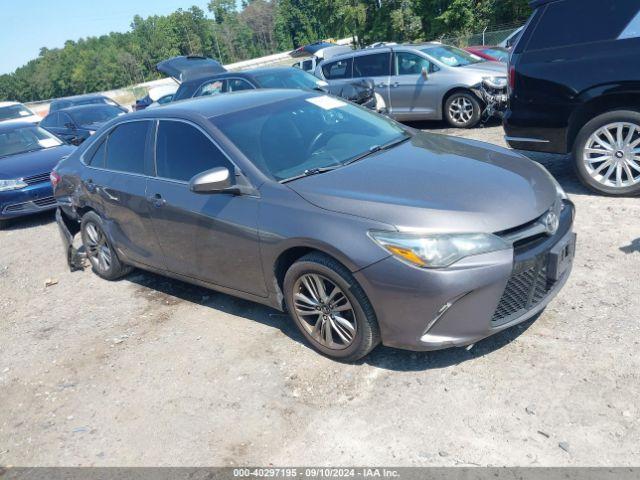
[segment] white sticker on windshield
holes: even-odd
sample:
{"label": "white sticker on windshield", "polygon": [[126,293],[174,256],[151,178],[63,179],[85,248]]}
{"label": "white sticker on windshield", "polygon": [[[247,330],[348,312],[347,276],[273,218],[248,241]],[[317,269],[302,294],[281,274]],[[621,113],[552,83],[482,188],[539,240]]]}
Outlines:
{"label": "white sticker on windshield", "polygon": [[25,111],[19,111],[19,115],[24,116],[29,116],[30,114],[29,112]]}
{"label": "white sticker on windshield", "polygon": [[46,139],[41,139],[37,142],[44,148],[48,148],[57,146],[59,143],[56,139],[50,138],[44,138]]}
{"label": "white sticker on windshield", "polygon": [[314,97],[306,99],[309,102],[326,110],[329,110],[346,106],[346,103],[338,99],[327,96],[317,96],[319,97]]}

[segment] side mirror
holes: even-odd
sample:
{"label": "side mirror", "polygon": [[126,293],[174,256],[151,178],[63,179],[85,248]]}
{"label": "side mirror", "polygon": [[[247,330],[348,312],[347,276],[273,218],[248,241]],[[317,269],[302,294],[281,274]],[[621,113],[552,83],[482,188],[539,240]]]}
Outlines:
{"label": "side mirror", "polygon": [[422,67],[421,74],[424,80],[428,80],[429,75],[428,70],[426,67]]}
{"label": "side mirror", "polygon": [[203,194],[224,193],[238,194],[240,190],[234,187],[229,169],[222,167],[217,167],[215,168],[198,174],[191,179],[189,183],[189,188],[191,192]]}

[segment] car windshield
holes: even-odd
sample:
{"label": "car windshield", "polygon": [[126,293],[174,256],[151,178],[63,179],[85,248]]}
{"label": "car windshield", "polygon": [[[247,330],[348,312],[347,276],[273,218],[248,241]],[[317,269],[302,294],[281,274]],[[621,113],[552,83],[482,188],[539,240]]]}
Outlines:
{"label": "car windshield", "polygon": [[37,126],[26,126],[13,129],[0,131],[0,158],[12,155],[60,146],[63,142],[47,131]]}
{"label": "car windshield", "polygon": [[501,62],[507,62],[509,57],[509,51],[498,48],[487,48],[489,49],[484,49],[483,52],[484,53],[496,59]]}
{"label": "car windshield", "polygon": [[441,45],[443,46],[430,47],[424,49],[421,51],[444,64],[453,67],[459,67],[479,63],[484,61],[481,57],[452,46]]}
{"label": "car windshield", "polygon": [[0,107],[0,121],[16,119],[20,118],[34,115],[35,114],[22,104],[16,104],[3,107]]}
{"label": "car windshield", "polygon": [[254,164],[266,174],[279,181],[289,180],[325,168],[339,167],[371,152],[409,137],[408,133],[395,122],[334,97],[323,96],[302,96],[214,117],[210,119]]}
{"label": "car windshield", "polygon": [[107,105],[95,106],[97,107],[79,109],[69,113],[76,124],[80,126],[87,127],[106,122],[125,113],[121,110],[115,107]]}
{"label": "car windshield", "polygon": [[312,75],[301,70],[291,68],[293,69],[288,70],[269,72],[254,74],[255,79],[261,88],[275,88],[298,89],[304,89],[311,90],[318,87],[318,79]]}

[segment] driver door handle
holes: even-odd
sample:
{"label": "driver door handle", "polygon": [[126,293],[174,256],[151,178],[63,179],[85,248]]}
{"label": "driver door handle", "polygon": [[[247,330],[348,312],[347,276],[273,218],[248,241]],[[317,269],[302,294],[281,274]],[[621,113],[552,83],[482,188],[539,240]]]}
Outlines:
{"label": "driver door handle", "polygon": [[377,85],[378,88],[383,88],[389,86],[386,83],[382,82],[378,84]]}
{"label": "driver door handle", "polygon": [[391,84],[391,87],[395,88],[400,86],[400,83],[398,82],[393,82],[395,83]]}
{"label": "driver door handle", "polygon": [[159,208],[165,205],[166,204],[166,200],[162,198],[161,194],[156,193],[156,194],[147,197],[147,200],[157,208]]}

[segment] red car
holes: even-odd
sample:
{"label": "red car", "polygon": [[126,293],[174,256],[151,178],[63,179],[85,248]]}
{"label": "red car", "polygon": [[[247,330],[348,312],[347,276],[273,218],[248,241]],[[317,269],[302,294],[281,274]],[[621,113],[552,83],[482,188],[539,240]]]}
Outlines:
{"label": "red car", "polygon": [[491,61],[495,61],[504,63],[508,62],[509,55],[509,51],[503,47],[495,46],[470,46],[465,48],[465,50],[478,56],[486,60]]}

